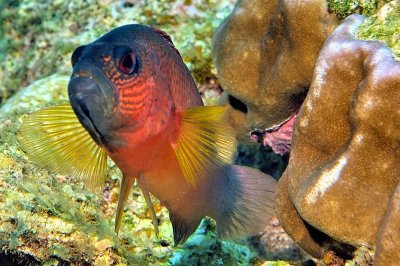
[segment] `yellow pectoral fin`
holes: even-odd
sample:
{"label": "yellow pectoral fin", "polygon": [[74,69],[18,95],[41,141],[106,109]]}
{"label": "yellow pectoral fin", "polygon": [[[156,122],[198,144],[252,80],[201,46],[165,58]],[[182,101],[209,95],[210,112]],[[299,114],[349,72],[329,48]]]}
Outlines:
{"label": "yellow pectoral fin", "polygon": [[190,108],[186,110],[179,116],[181,120],[179,124],[179,135],[176,142],[172,145],[174,150],[183,174],[188,182],[195,186],[196,181],[207,176],[211,176],[223,165],[232,163],[233,157],[236,151],[236,140],[230,126],[225,118],[225,114],[228,107],[224,106],[200,106]]}
{"label": "yellow pectoral fin", "polygon": [[57,172],[69,175],[83,179],[87,188],[91,190],[97,191],[102,188],[106,176],[107,160],[107,155],[105,150],[97,145],[80,123],[70,105],[66,104],[43,109],[30,114],[24,119],[20,129],[20,134],[19,139],[22,149],[27,152],[32,161],[42,166],[46,166]]}

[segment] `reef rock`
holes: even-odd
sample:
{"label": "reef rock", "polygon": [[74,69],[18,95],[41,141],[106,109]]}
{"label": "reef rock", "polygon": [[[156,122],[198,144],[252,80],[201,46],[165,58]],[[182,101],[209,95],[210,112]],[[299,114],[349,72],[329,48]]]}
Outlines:
{"label": "reef rock", "polygon": [[379,266],[392,265],[396,265],[400,260],[400,254],[399,250],[400,244],[400,185],[398,185],[390,201],[386,215],[384,219],[384,223],[382,227],[378,236],[376,250],[375,265]]}
{"label": "reef rock", "polygon": [[213,55],[217,67],[219,80],[226,93],[227,100],[234,108],[230,115],[231,122],[237,130],[238,137],[242,139],[248,139],[248,132],[256,128],[264,130],[283,123],[290,117],[297,112],[307,93],[311,80],[316,59],[324,41],[337,24],[336,16],[328,14],[326,2],[317,0],[289,1],[285,0],[243,0],[238,2],[233,12],[220,26],[214,35],[212,46]]}
{"label": "reef rock", "polygon": [[379,42],[356,40],[353,35],[365,17],[358,15],[352,15],[336,29],[325,43],[318,58],[310,90],[300,110],[294,127],[293,144],[288,166],[280,180],[276,200],[276,211],[284,229],[303,249],[315,257],[321,258],[332,252],[343,258],[353,257],[353,251],[360,247],[374,249],[378,236],[377,261],[382,265],[388,265],[383,257],[388,258],[387,253],[399,259],[399,189],[393,194],[400,181],[399,140],[400,117],[398,109],[400,96],[400,62],[394,60],[391,50]]}

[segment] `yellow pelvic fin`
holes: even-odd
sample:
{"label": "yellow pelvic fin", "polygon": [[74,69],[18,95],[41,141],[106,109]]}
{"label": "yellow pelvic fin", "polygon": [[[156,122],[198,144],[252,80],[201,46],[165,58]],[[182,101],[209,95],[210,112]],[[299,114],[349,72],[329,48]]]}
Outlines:
{"label": "yellow pelvic fin", "polygon": [[187,109],[181,115],[181,117],[178,140],[172,145],[184,176],[188,182],[195,186],[197,181],[202,178],[212,176],[221,166],[232,163],[233,157],[236,151],[236,140],[231,128],[226,119],[225,114],[228,108],[225,106],[199,106]]}
{"label": "yellow pelvic fin", "polygon": [[157,239],[159,236],[158,221],[156,215],[150,196],[149,192],[147,188],[146,182],[144,174],[141,174],[139,180],[138,178],[138,183],[144,197],[147,206],[150,211],[151,216],[154,228],[154,229]]}
{"label": "yellow pelvic fin", "polygon": [[24,119],[20,129],[19,141],[23,150],[27,152],[31,160],[41,166],[50,168],[51,170],[83,179],[86,187],[93,191],[97,191],[102,188],[106,176],[107,160],[107,155],[105,150],[97,145],[80,123],[70,105],[65,104],[40,110],[30,114]]}
{"label": "yellow pelvic fin", "polygon": [[132,189],[134,184],[135,179],[136,178],[123,175],[121,183],[119,196],[118,200],[116,216],[115,221],[115,233],[116,231],[117,235],[121,225],[123,214],[123,210],[129,195]]}

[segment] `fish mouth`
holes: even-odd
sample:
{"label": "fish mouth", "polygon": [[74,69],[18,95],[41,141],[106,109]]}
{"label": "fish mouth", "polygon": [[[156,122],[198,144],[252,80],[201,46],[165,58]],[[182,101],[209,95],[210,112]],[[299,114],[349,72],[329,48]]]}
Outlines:
{"label": "fish mouth", "polygon": [[104,120],[104,114],[105,100],[101,88],[94,80],[88,77],[82,77],[78,76],[71,79],[68,85],[68,88],[70,103],[79,121],[88,132],[96,143],[100,146],[104,146],[106,144],[106,140],[101,132],[102,120]]}

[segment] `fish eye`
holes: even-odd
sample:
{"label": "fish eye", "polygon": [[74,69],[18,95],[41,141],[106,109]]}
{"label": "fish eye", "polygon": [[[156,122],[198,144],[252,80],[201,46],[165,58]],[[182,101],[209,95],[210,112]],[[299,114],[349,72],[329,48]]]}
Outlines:
{"label": "fish eye", "polygon": [[81,56],[83,51],[84,50],[86,46],[84,44],[83,46],[79,46],[79,47],[75,49],[71,57],[71,63],[73,67],[76,63],[77,63]]}
{"label": "fish eye", "polygon": [[136,63],[136,58],[133,52],[131,52],[126,54],[121,58],[121,59],[119,63],[119,69],[125,74],[132,74],[134,71]]}
{"label": "fish eye", "polygon": [[116,61],[117,68],[123,73],[127,75],[130,75],[138,72],[138,61],[135,54],[130,48],[126,47],[117,47],[115,51],[114,52],[114,56],[115,56],[117,60]]}

